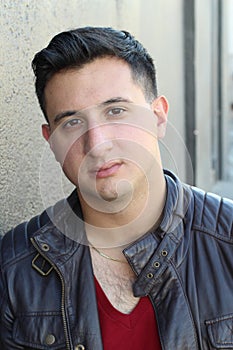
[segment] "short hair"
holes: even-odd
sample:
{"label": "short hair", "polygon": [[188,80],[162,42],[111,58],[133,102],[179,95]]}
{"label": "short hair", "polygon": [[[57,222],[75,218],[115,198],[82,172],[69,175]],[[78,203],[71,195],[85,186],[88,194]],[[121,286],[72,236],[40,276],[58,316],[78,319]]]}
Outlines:
{"label": "short hair", "polygon": [[46,85],[55,73],[65,69],[80,68],[98,58],[109,57],[116,57],[128,63],[131,70],[133,81],[138,84],[141,88],[147,101],[151,103],[157,96],[157,91],[156,72],[153,60],[145,48],[127,31],[121,31],[106,27],[85,27],[62,32],[53,37],[48,46],[36,54],[32,62],[32,66],[35,76],[35,88],[39,103],[47,122],[48,118],[46,112],[45,97],[44,92]]}

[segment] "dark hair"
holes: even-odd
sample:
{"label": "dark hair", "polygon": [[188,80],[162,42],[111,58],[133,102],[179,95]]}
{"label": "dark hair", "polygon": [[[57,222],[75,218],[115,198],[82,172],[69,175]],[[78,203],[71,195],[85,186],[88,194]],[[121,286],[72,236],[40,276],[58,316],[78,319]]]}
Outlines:
{"label": "dark hair", "polygon": [[109,56],[117,57],[128,63],[131,70],[133,80],[141,87],[148,102],[152,102],[157,95],[156,73],[152,58],[144,47],[128,32],[115,30],[111,28],[99,27],[85,27],[63,32],[56,35],[50,42],[48,46],[36,54],[32,62],[32,67],[36,78],[35,83],[36,93],[42,110],[47,120],[44,92],[47,83],[54,74],[64,69],[76,68],[80,68],[86,64],[91,62],[97,58]]}

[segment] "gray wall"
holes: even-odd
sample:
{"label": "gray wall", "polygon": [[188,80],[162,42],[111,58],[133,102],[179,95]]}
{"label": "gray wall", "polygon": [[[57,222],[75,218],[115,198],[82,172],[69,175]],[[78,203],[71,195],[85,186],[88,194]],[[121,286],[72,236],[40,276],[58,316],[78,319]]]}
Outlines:
{"label": "gray wall", "polygon": [[[233,62],[231,54],[233,40],[232,39],[233,0],[220,0],[221,8],[221,12],[219,9],[219,0],[195,0],[196,20],[196,55],[195,59],[196,91],[196,113],[197,175],[196,185],[208,191],[215,192],[225,197],[233,198],[233,123],[231,106],[233,86],[232,72]],[[218,40],[218,20],[220,20],[221,26],[221,40]],[[222,168],[220,172],[218,165]],[[220,13],[222,18],[218,18]],[[221,100],[220,105],[219,102],[219,97]]]}
{"label": "gray wall", "polygon": [[[0,47],[0,95],[1,107],[0,130],[0,150],[1,154],[0,177],[0,233],[4,232],[11,227],[43,210],[45,205],[41,191],[52,193],[49,200],[54,201],[63,193],[56,193],[56,182],[63,181],[54,177],[52,182],[45,174],[41,174],[41,165],[46,147],[41,135],[40,126],[43,120],[34,92],[33,77],[30,65],[35,52],[46,46],[51,37],[60,31],[80,26],[90,25],[111,26],[131,31],[150,51],[155,60],[158,71],[160,92],[165,94],[170,101],[170,119],[172,124],[177,125],[175,129],[169,126],[168,133],[173,137],[163,145],[164,161],[175,170],[182,178],[184,174],[182,141],[183,129],[183,72],[182,33],[182,0],[88,0],[39,0],[24,0],[18,1],[12,0],[2,1],[0,7],[0,22],[1,26]],[[180,148],[176,150],[173,145],[179,139]]]}
{"label": "gray wall", "polygon": [[214,0],[196,0],[196,73],[196,123],[197,163],[197,168],[203,170],[197,172],[197,185],[201,187],[206,187],[209,191],[215,183],[215,173],[212,167],[212,148],[211,139],[206,135],[210,135],[212,126],[211,123],[217,111],[217,96],[218,92],[217,87],[217,73],[215,64],[216,52],[216,36],[212,29],[217,30],[216,26],[213,26],[215,12],[213,9],[213,4],[217,2]]}

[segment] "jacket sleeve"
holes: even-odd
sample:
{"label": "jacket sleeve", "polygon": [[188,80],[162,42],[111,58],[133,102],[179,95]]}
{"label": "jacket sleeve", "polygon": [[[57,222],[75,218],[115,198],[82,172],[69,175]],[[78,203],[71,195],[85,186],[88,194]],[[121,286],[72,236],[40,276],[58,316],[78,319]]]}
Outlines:
{"label": "jacket sleeve", "polygon": [[[7,290],[8,290],[4,275],[4,272],[2,266],[3,265],[2,260],[2,255],[1,253],[0,255],[0,349],[3,350],[21,350],[25,349],[25,348],[15,344],[13,337],[13,333],[14,317],[13,313],[11,311],[11,304],[10,306]],[[0,243],[0,254],[2,249],[2,240]]]}

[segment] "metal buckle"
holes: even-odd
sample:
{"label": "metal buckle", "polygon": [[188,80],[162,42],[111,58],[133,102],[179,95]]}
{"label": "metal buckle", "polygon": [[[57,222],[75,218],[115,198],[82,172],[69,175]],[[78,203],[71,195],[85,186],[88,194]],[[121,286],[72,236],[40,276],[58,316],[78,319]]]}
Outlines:
{"label": "metal buckle", "polygon": [[[42,276],[46,276],[52,271],[53,267],[48,261],[41,256],[42,255],[38,253],[34,258],[32,261],[32,267],[39,272]],[[49,267],[48,268],[48,269],[45,268]]]}

